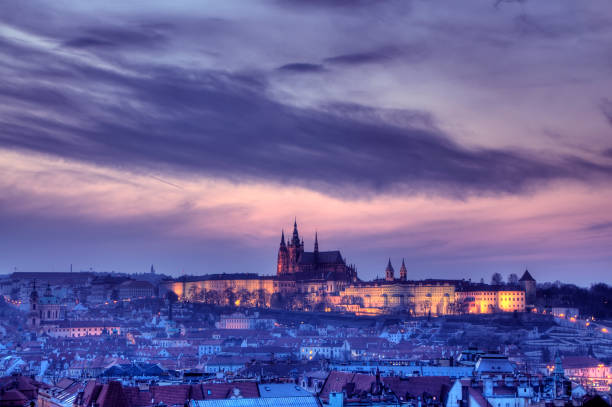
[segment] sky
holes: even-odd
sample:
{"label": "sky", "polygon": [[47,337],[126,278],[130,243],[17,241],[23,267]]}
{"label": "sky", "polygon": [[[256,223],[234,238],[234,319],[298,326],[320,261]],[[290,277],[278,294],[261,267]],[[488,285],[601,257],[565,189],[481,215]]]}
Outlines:
{"label": "sky", "polygon": [[384,0],[138,1],[130,2],[59,0],[52,2],[3,0],[0,23],[0,272],[81,270],[147,272],[152,263],[158,272],[172,275],[244,272],[274,274],[281,229],[290,233],[295,217],[308,251],[317,231],[321,250],[339,250],[365,280],[383,275],[388,257],[397,268],[405,258],[409,278],[460,278],[489,281],[493,272],[521,274],[526,267],[538,281],[563,281],[584,285],[599,281],[612,283],[612,9],[608,0],[573,1],[495,0],[470,1]]}

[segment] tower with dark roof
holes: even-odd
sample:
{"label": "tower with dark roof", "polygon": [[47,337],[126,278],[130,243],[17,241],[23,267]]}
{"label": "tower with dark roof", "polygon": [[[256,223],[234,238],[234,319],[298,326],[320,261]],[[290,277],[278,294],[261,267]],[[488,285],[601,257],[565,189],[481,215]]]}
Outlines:
{"label": "tower with dark roof", "polygon": [[536,281],[531,275],[528,270],[525,270],[524,275],[520,278],[519,282],[525,291],[525,300],[527,306],[534,306],[536,301]]}
{"label": "tower with dark roof", "polygon": [[29,301],[30,302],[29,306],[29,310],[27,323],[28,327],[32,330],[37,330],[40,325],[40,316],[39,301],[39,297],[38,293],[36,289],[36,284],[34,280],[32,287],[32,290],[30,294]]}
{"label": "tower with dark roof", "polygon": [[287,272],[288,270],[289,257],[289,253],[285,242],[284,229],[281,234],[281,240],[279,249],[278,253],[277,266],[277,275],[283,274]]}
{"label": "tower with dark roof", "polygon": [[294,220],[294,226],[291,241],[287,243],[288,258],[288,262],[287,273],[296,273],[300,271],[297,265],[300,261],[304,251],[304,247],[303,240],[301,241],[300,239],[296,220]]}
{"label": "tower with dark roof", "polygon": [[308,252],[304,251],[304,241],[300,236],[298,230],[297,223],[294,219],[293,232],[291,237],[285,244],[284,231],[281,235],[281,241],[278,254],[277,269],[277,275],[287,279],[292,277],[296,280],[343,281],[357,281],[356,269],[352,266],[348,265],[339,250],[329,251],[319,251],[318,232],[315,233],[314,246],[314,251]]}
{"label": "tower with dark roof", "polygon": [[394,270],[390,260],[390,258],[389,258],[387,266],[385,272],[386,277],[385,280],[388,281],[394,281]]}
{"label": "tower with dark roof", "polygon": [[402,259],[402,264],[400,270],[400,280],[403,281],[407,281],[407,270],[405,264],[404,259]]}

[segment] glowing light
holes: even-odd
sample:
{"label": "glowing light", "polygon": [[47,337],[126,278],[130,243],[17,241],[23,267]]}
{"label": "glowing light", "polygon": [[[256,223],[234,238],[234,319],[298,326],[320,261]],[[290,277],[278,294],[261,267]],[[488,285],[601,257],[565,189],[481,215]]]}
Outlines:
{"label": "glowing light", "polygon": [[608,333],[608,329],[606,328],[602,328],[601,331],[603,333]]}
{"label": "glowing light", "polygon": [[234,306],[239,306],[240,304],[240,299],[236,299],[238,300],[235,300],[234,304],[236,305]]}
{"label": "glowing light", "polygon": [[570,320],[572,322],[576,322],[576,318],[575,317],[571,317]]}

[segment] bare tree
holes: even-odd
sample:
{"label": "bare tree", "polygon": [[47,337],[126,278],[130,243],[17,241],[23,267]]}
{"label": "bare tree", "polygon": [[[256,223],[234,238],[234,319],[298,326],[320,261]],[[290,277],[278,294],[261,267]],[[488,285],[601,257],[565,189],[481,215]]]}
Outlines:
{"label": "bare tree", "polygon": [[499,285],[503,284],[503,278],[501,274],[497,272],[492,275],[491,282],[492,285]]}
{"label": "bare tree", "polygon": [[512,273],[508,276],[508,280],[507,280],[509,285],[518,285],[519,283],[519,279],[517,275],[518,274]]}

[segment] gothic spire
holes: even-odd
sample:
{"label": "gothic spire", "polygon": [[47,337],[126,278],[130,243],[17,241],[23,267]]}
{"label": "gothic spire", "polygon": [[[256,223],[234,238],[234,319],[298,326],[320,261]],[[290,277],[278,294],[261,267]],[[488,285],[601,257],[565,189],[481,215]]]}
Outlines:
{"label": "gothic spire", "polygon": [[297,221],[295,217],[294,219],[294,226],[292,240],[292,244],[299,247],[300,243],[299,235],[298,231],[297,226]]}
{"label": "gothic spire", "polygon": [[280,246],[283,247],[285,246],[285,240],[284,233],[284,229],[282,229],[281,238]]}
{"label": "gothic spire", "polygon": [[315,239],[314,248],[314,252],[317,253],[319,252],[318,241],[318,234],[319,233],[315,232]]}

